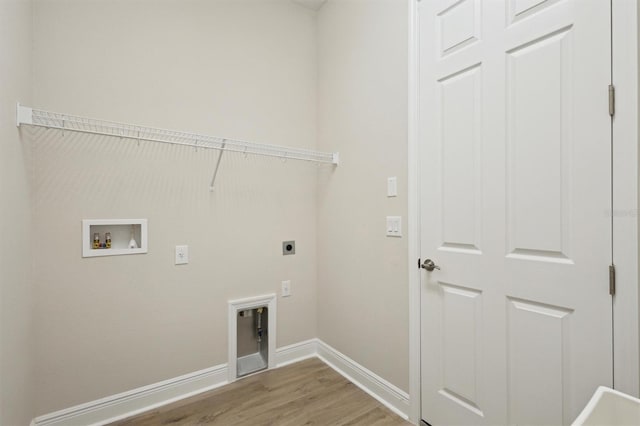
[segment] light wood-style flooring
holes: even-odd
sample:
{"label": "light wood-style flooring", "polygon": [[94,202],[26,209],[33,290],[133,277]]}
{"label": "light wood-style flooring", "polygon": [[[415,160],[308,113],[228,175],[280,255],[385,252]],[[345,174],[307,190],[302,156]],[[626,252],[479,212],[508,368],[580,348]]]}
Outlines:
{"label": "light wood-style flooring", "polygon": [[295,364],[247,377],[217,389],[114,423],[113,426],[182,425],[275,425],[289,426],[312,425],[361,425],[392,426],[409,424],[315,357]]}

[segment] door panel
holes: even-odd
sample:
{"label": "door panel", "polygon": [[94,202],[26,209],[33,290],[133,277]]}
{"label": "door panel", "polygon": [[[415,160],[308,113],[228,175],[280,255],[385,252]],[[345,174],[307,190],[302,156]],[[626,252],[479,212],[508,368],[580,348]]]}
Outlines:
{"label": "door panel", "polygon": [[513,23],[521,19],[523,19],[540,11],[545,8],[550,6],[559,0],[508,0],[508,9],[509,23]]}
{"label": "door panel", "polygon": [[422,418],[431,424],[570,424],[598,385],[612,385],[611,299],[608,293],[608,265],[611,260],[610,183],[611,124],[606,102],[610,73],[610,2],[599,0],[432,0],[420,2],[420,131],[421,257],[433,259],[442,269],[422,273]]}
{"label": "door panel", "polygon": [[441,117],[442,165],[442,198],[441,202],[442,236],[441,249],[449,249],[455,251],[468,251],[475,252],[480,250],[480,233],[481,217],[480,204],[481,182],[479,158],[480,144],[481,70],[478,65],[439,80],[439,94],[442,111]]}
{"label": "door panel", "polygon": [[571,310],[524,300],[510,299],[508,305],[508,342],[509,412],[513,414],[509,421],[514,424],[531,424],[554,425],[563,423],[564,413],[563,401],[570,397],[569,391],[570,387],[568,373],[570,369],[569,358],[570,322]]}
{"label": "door panel", "polygon": [[479,37],[479,29],[480,17],[479,12],[480,0],[460,0],[447,7],[438,14],[437,22],[438,28],[437,32],[440,42],[440,55],[444,56],[463,48],[477,41]]}
{"label": "door panel", "polygon": [[507,52],[507,77],[506,81],[507,103],[507,134],[508,166],[507,171],[508,199],[509,249],[511,257],[528,256],[547,261],[569,260],[569,236],[571,173],[571,104],[572,94],[571,82],[572,32],[570,27],[560,30]]}
{"label": "door panel", "polygon": [[441,392],[452,399],[460,401],[475,410],[479,410],[478,405],[479,388],[478,363],[482,338],[481,292],[472,289],[441,284],[443,295],[443,350],[444,354],[442,368],[443,376]]}

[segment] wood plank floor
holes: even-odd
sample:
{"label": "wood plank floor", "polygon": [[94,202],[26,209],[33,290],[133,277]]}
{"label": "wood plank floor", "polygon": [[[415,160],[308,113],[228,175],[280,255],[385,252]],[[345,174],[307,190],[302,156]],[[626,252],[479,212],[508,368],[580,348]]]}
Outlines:
{"label": "wood plank floor", "polygon": [[410,425],[315,357],[292,365],[250,376],[223,387],[111,424],[115,426],[180,425],[276,425],[288,426],[311,425],[368,425],[385,426]]}

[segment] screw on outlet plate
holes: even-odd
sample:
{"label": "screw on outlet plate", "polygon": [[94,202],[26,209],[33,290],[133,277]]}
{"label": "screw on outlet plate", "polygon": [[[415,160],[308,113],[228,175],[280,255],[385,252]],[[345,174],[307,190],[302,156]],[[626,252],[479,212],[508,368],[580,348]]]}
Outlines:
{"label": "screw on outlet plate", "polygon": [[282,244],[283,255],[291,255],[295,254],[295,241],[284,241]]}

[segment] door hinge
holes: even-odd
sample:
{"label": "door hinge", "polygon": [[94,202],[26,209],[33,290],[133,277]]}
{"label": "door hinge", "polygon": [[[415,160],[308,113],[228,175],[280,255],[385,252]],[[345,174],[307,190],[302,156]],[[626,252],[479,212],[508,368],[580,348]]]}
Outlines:
{"label": "door hinge", "polygon": [[609,292],[611,296],[614,296],[616,292],[615,270],[615,265],[611,264],[610,266],[609,264]]}
{"label": "door hinge", "polygon": [[611,83],[608,87],[609,101],[609,114],[612,118],[615,114],[615,88]]}

